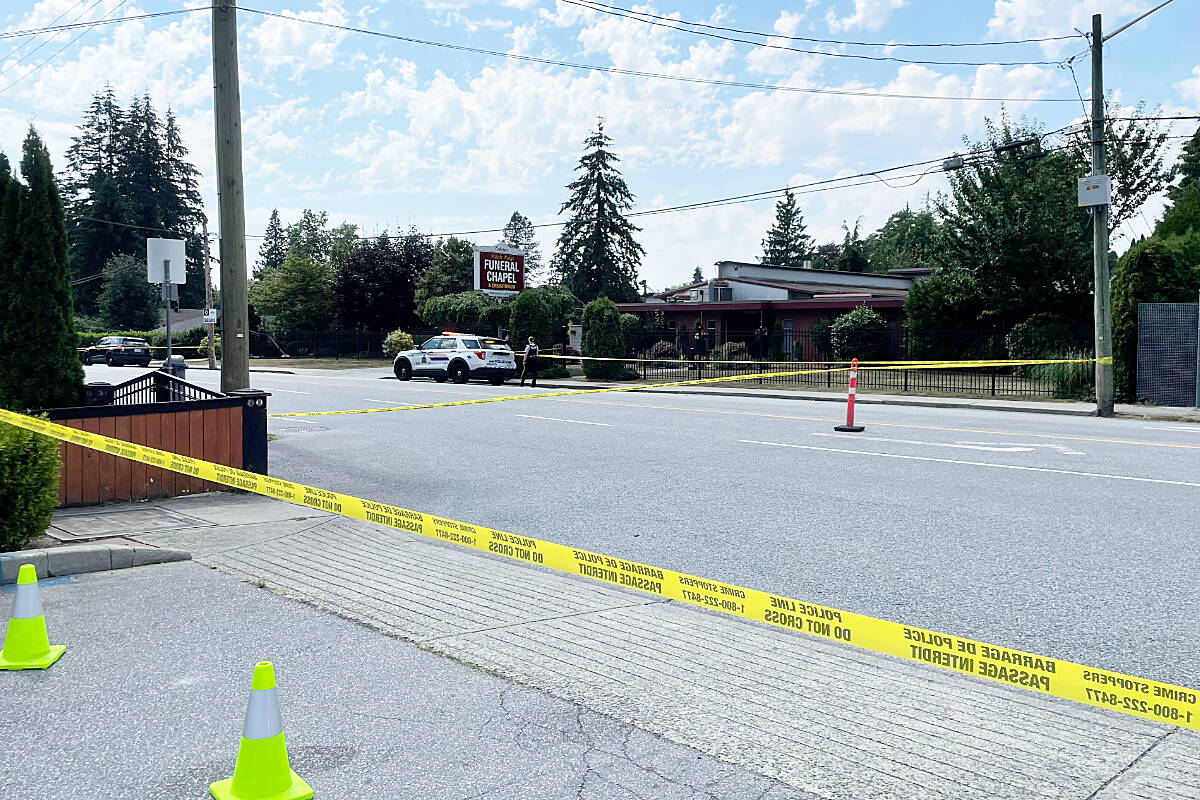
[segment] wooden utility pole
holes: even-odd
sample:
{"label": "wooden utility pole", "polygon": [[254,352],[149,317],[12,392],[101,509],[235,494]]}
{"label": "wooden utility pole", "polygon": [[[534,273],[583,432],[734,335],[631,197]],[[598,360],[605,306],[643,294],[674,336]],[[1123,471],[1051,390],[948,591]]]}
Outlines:
{"label": "wooden utility pole", "polygon": [[[204,270],[205,292],[205,309],[213,309],[213,300],[211,274],[211,261],[210,248],[206,217],[203,217],[202,224]],[[217,367],[214,344],[214,336],[215,324],[206,324],[207,336],[208,368],[214,371]]]}
{"label": "wooden utility pole", "polygon": [[241,124],[236,12],[233,0],[213,0],[212,34],[218,211],[220,234],[219,250],[222,302],[223,355],[221,362],[221,386],[223,392],[249,388],[248,310]]}
{"label": "wooden utility pole", "polygon": [[[1106,417],[1114,415],[1114,388],[1113,377],[1110,298],[1111,288],[1108,258],[1109,244],[1108,224],[1109,208],[1106,204],[1093,206],[1094,284],[1095,365],[1095,383],[1097,414]],[[1105,174],[1105,121],[1103,75],[1103,42],[1101,15],[1096,13],[1092,18],[1091,59],[1092,76],[1091,87],[1091,140],[1092,174],[1099,177]]]}

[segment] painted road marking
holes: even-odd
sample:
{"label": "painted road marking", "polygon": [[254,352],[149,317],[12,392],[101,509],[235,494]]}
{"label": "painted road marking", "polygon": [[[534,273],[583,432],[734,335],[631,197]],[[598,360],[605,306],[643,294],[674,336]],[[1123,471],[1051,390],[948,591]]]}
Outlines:
{"label": "painted road marking", "polygon": [[[949,427],[870,421],[871,426],[1007,436],[1095,442],[1099,443],[1200,450],[1200,445],[1126,440],[1029,432]],[[581,403],[649,409],[666,410],[705,414],[728,415],[806,421],[842,423],[844,418],[828,418],[716,409],[704,409],[635,403],[579,399],[563,397],[549,399],[556,402]]]}
{"label": "painted road marking", "polygon": [[364,398],[363,401],[364,402],[376,403],[391,406],[397,402],[394,400],[380,400],[368,398]]}
{"label": "painted road marking", "polygon": [[305,395],[310,395],[313,393],[303,391],[293,390],[278,388],[270,388],[265,391],[276,392],[280,392],[296,394]]}
{"label": "painted road marking", "polygon": [[303,424],[316,425],[321,424],[320,422],[316,421],[303,420],[298,418],[288,418],[287,422],[298,422]]}
{"label": "painted road marking", "polygon": [[518,414],[515,416],[524,418],[550,421],[554,421],[595,426],[614,427],[611,424],[605,423],[592,422],[540,416]]}
{"label": "painted road marking", "polygon": [[[1027,448],[1046,448],[1055,450],[1064,455],[1086,455],[1081,451],[1075,450],[1065,445],[1053,444],[1025,443],[1021,443],[1015,446]],[[957,444],[968,445],[991,445],[995,443],[958,440]]]}
{"label": "painted road marking", "polygon": [[919,456],[835,448],[829,448],[797,444],[751,440],[737,440],[738,442],[768,446],[889,458],[1003,469],[1128,481],[1200,488],[1200,483],[1141,477],[1016,465],[968,461]]}
{"label": "painted road marking", "polygon": [[[1033,452],[1035,448],[1026,446],[979,443],[950,443],[888,438],[883,437],[855,436],[856,440],[862,440],[913,445],[976,450],[995,452]],[[834,438],[841,438],[843,434],[819,432],[813,432],[811,435]]]}
{"label": "painted road marking", "polygon": [[1145,426],[1147,429],[1175,431],[1183,431],[1193,433],[1200,433],[1200,425],[1193,426]]}

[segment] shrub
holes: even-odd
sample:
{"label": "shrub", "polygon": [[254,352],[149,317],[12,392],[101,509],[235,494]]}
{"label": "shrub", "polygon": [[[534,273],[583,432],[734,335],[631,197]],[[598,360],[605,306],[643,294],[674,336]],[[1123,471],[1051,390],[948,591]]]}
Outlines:
{"label": "shrub", "polygon": [[620,323],[622,331],[625,332],[634,329],[641,323],[641,319],[638,315],[629,313],[622,313],[620,316]]}
{"label": "shrub", "polygon": [[1072,328],[1067,318],[1051,313],[1043,312],[1034,315],[1014,326],[1004,339],[1008,357],[1015,360],[1052,358],[1056,354],[1079,348],[1080,344],[1072,332]]}
{"label": "shrub", "polygon": [[663,362],[679,360],[678,351],[674,343],[663,340],[655,343],[648,349],[648,358],[653,359],[662,359],[656,366],[670,366]]}
{"label": "shrub", "polygon": [[749,361],[751,357],[749,349],[743,342],[728,342],[719,346],[713,350],[711,358],[715,361]]}
{"label": "shrub", "polygon": [[904,307],[909,338],[909,355],[914,358],[928,359],[939,358],[962,358],[967,355],[963,350],[962,337],[953,334],[978,330],[985,305],[982,293],[974,279],[966,273],[943,271],[913,285],[906,298]]}
{"label": "shrub", "polygon": [[[593,358],[624,358],[624,336],[621,328],[620,317],[616,304],[604,296],[587,304],[584,310],[582,326],[582,355]],[[620,379],[627,376],[628,371],[621,361],[593,361],[584,359],[583,364],[584,374],[590,378]]]}
{"label": "shrub", "polygon": [[[1094,381],[1094,364],[1089,359],[1076,363],[1068,363],[1036,365],[1029,368],[1032,375],[1049,381],[1055,397],[1066,399],[1095,400]],[[1076,360],[1093,358],[1091,353],[1075,351],[1066,351],[1061,353],[1047,354],[1043,357],[1049,359]]]}
{"label": "shrub", "polygon": [[887,326],[883,318],[873,309],[864,305],[838,317],[831,326],[831,342],[835,357],[840,360],[855,358],[862,360],[879,360],[887,357]]}
{"label": "shrub", "polygon": [[400,329],[397,329],[388,334],[383,344],[383,352],[385,357],[389,359],[395,359],[399,352],[410,350],[414,348],[414,340],[410,334]]}
{"label": "shrub", "polygon": [[50,522],[53,510],[56,506],[60,466],[59,445],[49,438],[9,425],[0,423],[0,551],[20,550],[33,539],[44,534]]}

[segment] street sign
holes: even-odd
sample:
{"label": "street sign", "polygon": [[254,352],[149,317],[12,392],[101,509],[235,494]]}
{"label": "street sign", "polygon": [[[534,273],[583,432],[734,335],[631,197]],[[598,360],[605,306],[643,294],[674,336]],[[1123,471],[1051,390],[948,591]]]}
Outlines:
{"label": "street sign", "polygon": [[475,276],[474,281],[476,289],[491,296],[503,297],[518,294],[524,287],[524,268],[525,252],[502,244],[489,247],[474,249]]}
{"label": "street sign", "polygon": [[1110,178],[1106,175],[1092,175],[1078,179],[1078,207],[1110,205]]}
{"label": "street sign", "polygon": [[218,320],[218,310],[207,308],[203,310],[203,324],[216,324]]}
{"label": "street sign", "polygon": [[147,272],[148,282],[152,284],[161,284],[167,282],[164,278],[167,263],[169,265],[169,283],[184,284],[186,280],[186,253],[184,240],[147,238]]}

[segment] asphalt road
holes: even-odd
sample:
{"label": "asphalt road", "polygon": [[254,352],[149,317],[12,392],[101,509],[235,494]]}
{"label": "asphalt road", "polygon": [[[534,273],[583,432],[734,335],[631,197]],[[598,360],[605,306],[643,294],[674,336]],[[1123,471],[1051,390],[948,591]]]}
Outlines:
{"label": "asphalt road", "polygon": [[[389,413],[272,420],[271,474],[425,511],[1060,658],[1192,686],[1200,686],[1200,665],[1193,656],[1200,636],[1197,535],[1200,531],[1200,426],[1177,423],[891,406],[860,407],[863,434],[834,434],[841,406],[823,402],[630,392]],[[271,412],[381,407],[520,393],[519,387],[396,382],[385,368],[289,375],[253,374],[254,384],[271,392]],[[217,374],[191,369],[189,380],[216,387]],[[95,366],[89,376],[127,373]]]}

